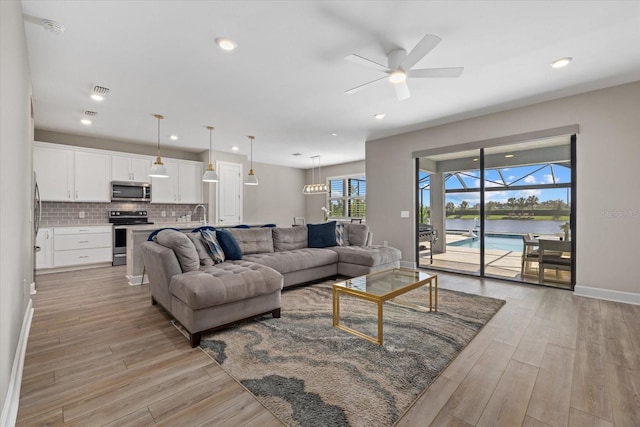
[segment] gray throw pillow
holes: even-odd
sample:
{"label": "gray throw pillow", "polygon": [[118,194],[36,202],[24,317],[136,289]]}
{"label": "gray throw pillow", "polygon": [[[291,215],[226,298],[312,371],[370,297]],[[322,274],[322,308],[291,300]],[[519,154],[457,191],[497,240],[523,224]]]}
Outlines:
{"label": "gray throw pillow", "polygon": [[193,233],[194,232],[186,234],[191,240],[193,242],[199,257],[201,266],[213,266],[214,262],[208,252],[203,242],[203,240],[199,232]]}
{"label": "gray throw pillow", "polygon": [[167,229],[159,232],[156,236],[156,242],[164,246],[173,250],[177,257],[183,272],[194,271],[199,270],[200,260],[195,246],[189,237],[184,233],[174,230]]}

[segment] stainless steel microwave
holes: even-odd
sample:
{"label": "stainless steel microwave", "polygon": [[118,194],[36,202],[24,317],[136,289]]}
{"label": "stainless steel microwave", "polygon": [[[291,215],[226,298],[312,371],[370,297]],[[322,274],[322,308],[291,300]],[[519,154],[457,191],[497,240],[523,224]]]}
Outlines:
{"label": "stainless steel microwave", "polygon": [[111,201],[130,201],[151,202],[151,183],[143,182],[112,181],[111,186]]}

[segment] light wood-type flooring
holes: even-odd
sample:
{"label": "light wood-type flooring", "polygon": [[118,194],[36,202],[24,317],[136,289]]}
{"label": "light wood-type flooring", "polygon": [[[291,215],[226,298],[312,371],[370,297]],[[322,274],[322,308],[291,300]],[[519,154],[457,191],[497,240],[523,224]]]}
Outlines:
{"label": "light wood-type flooring", "polygon": [[[17,425],[131,426],[164,425],[193,426],[281,426],[279,421],[200,350],[190,348],[188,341],[169,323],[168,318],[157,306],[152,306],[147,286],[130,287],[124,277],[125,267],[108,267],[37,276],[37,294],[32,297],[35,309],[25,361]],[[440,287],[453,289],[505,299],[507,303],[421,397],[399,422],[397,426],[629,426],[640,427],[640,306],[576,297],[570,291],[438,273]]]}

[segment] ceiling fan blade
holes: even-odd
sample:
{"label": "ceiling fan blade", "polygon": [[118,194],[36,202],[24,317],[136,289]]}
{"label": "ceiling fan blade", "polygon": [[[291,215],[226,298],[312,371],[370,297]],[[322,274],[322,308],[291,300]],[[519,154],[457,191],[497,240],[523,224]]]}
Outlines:
{"label": "ceiling fan blade", "polygon": [[409,70],[413,66],[425,56],[434,48],[440,43],[441,39],[440,37],[430,34],[426,34],[420,41],[408,54],[400,66],[405,70]]}
{"label": "ceiling fan blade", "polygon": [[350,54],[344,58],[349,61],[369,68],[373,68],[385,72],[390,72],[389,68],[383,65],[376,62],[363,57],[356,54]]}
{"label": "ceiling fan blade", "polygon": [[400,83],[394,84],[397,98],[401,101],[410,98],[410,94],[408,86],[406,82],[406,81]]}
{"label": "ceiling fan blade", "polygon": [[408,77],[425,78],[457,78],[463,73],[464,69],[463,67],[450,67],[448,68],[440,68],[424,69],[410,70],[408,73]]}
{"label": "ceiling fan blade", "polygon": [[356,93],[357,92],[370,86],[371,86],[380,81],[387,79],[387,76],[385,76],[380,78],[363,84],[355,87],[346,91],[345,92],[345,93],[350,94]]}

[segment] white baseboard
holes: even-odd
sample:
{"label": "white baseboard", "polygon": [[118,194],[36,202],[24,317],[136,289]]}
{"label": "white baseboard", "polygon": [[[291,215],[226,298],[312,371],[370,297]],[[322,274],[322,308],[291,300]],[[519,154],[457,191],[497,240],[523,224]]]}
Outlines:
{"label": "white baseboard", "polygon": [[148,279],[148,275],[145,275],[144,279],[144,283],[142,281],[142,275],[128,275],[126,276],[129,280],[128,284],[131,286],[139,286],[143,284],[148,284],[149,283]]}
{"label": "white baseboard", "polygon": [[400,263],[400,267],[405,268],[415,269],[416,267],[416,263],[411,261],[402,261],[401,259]]}
{"label": "white baseboard", "polygon": [[33,308],[32,301],[30,298],[23,319],[21,331],[15,355],[6,397],[0,417],[0,426],[11,426],[15,425],[17,417],[25,355],[28,341],[30,328],[33,315]]}
{"label": "white baseboard", "polygon": [[635,293],[611,290],[606,289],[589,287],[577,285],[574,289],[574,294],[578,296],[593,298],[611,301],[640,305],[640,293]]}

